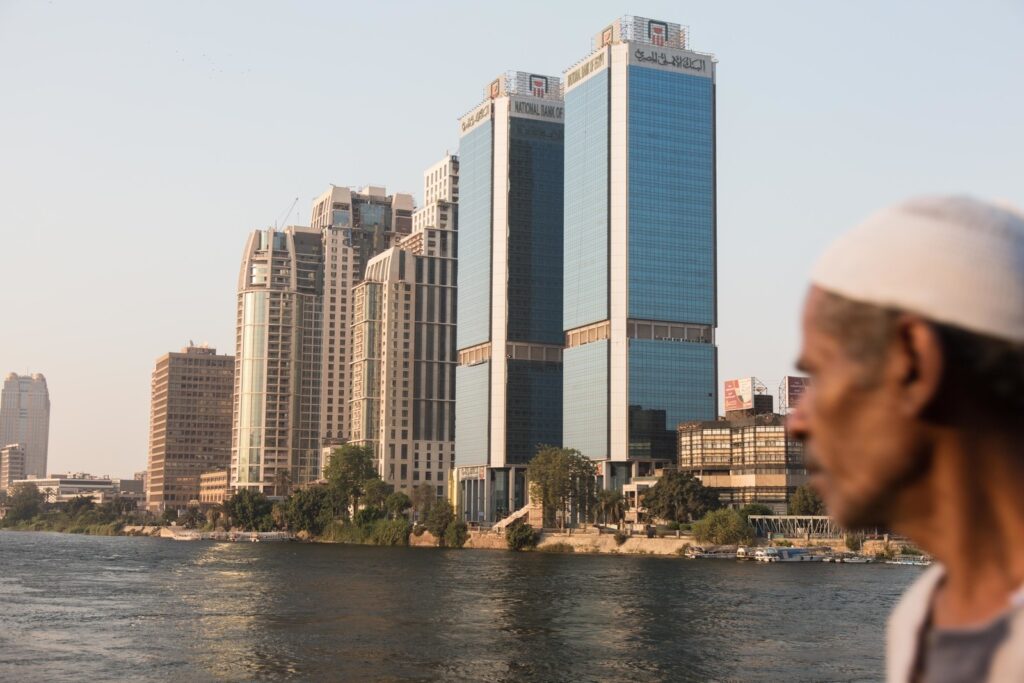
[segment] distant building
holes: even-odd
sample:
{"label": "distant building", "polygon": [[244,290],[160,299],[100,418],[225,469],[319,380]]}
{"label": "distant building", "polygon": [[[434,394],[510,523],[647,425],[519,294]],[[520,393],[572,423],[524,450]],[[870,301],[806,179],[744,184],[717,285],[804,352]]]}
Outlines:
{"label": "distant building", "polygon": [[[351,442],[374,447],[381,478],[397,490],[409,490],[417,486],[430,486],[438,497],[442,497],[454,463],[455,391],[456,234],[453,230],[421,224],[409,237],[369,261],[363,282],[353,289],[352,359]],[[425,196],[438,196],[429,189],[438,168],[444,171],[440,177],[455,185],[457,158],[449,156],[425,174]],[[435,208],[450,195],[443,195],[425,209]],[[453,217],[457,205],[449,202],[447,209]]]}
{"label": "distant building", "polygon": [[25,449],[19,444],[9,444],[0,448],[0,491],[9,491],[14,481],[23,479],[27,476],[25,472]]}
{"label": "distant building", "polygon": [[678,469],[696,475],[705,486],[717,490],[721,501],[734,508],[755,502],[766,505],[778,514],[786,514],[789,499],[796,489],[807,481],[802,442],[788,438],[783,416],[768,414],[731,421],[727,420],[682,423],[678,427]]}
{"label": "distant building", "polygon": [[20,444],[24,450],[26,476],[45,476],[47,467],[50,402],[46,380],[42,374],[34,374],[26,377],[11,373],[6,376],[0,399],[0,446],[11,444]]}
{"label": "distant building", "polygon": [[152,512],[185,508],[189,502],[198,499],[200,474],[215,467],[228,467],[231,456],[232,416],[232,395],[234,384],[234,358],[229,355],[218,355],[213,348],[191,345],[176,353],[167,353],[158,359],[152,375],[152,388],[148,469],[145,481],[147,506]]}
{"label": "distant building", "polygon": [[65,502],[80,496],[91,496],[96,503],[107,502],[120,494],[120,486],[108,477],[97,477],[84,473],[69,473],[67,474],[56,474],[41,478],[31,477],[15,481],[12,485],[29,484],[35,485],[44,496],[47,503]]}
{"label": "distant building", "polygon": [[685,26],[629,14],[610,23],[593,38],[591,53],[563,73],[565,110],[564,225],[564,427],[561,442],[597,462],[604,487],[619,490],[629,482],[673,461],[674,449],[664,447],[679,422],[717,418],[716,106],[715,61],[712,55],[691,51]]}
{"label": "distant building", "polygon": [[460,120],[459,176],[459,306],[456,422],[457,502],[461,515],[472,521],[497,521],[527,502],[526,467],[541,444],[562,444],[562,334],[564,111],[560,78],[525,72],[506,72],[485,87],[484,100]]}
{"label": "distant building", "polygon": [[208,506],[223,504],[229,494],[229,478],[230,472],[228,468],[224,468],[203,473],[200,477],[200,490],[198,498],[201,505]]}

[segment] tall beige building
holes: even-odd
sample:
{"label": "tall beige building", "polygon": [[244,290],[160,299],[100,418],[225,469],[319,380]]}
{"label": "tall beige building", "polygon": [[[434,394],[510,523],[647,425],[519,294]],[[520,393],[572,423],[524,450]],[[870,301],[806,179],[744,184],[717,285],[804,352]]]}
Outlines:
{"label": "tall beige building", "polygon": [[231,488],[247,488],[275,496],[285,496],[290,485],[314,480],[319,474],[319,441],[323,308],[323,247],[319,230],[294,226],[279,230],[256,230],[249,238],[243,256],[238,285],[233,421],[231,448]]}
{"label": "tall beige building", "polygon": [[168,353],[157,359],[151,382],[152,391],[148,466],[145,480],[147,507],[154,511],[184,508],[188,503],[199,499],[200,475],[209,470],[226,467],[231,456],[232,406],[234,359],[231,355],[218,355],[213,348],[191,345],[176,353]]}
{"label": "tall beige building", "polygon": [[408,194],[396,193],[388,196],[383,187],[369,186],[358,191],[344,187],[332,186],[313,202],[311,224],[321,233],[324,251],[324,323],[322,333],[323,362],[319,429],[321,438],[335,442],[348,439],[350,434],[349,402],[351,391],[349,368],[352,358],[351,352],[352,288],[362,281],[369,259],[391,247],[412,231],[413,197]]}
{"label": "tall beige building", "polygon": [[424,195],[430,202],[414,214],[414,232],[369,261],[364,280],[353,289],[352,349],[351,442],[373,446],[382,479],[400,491],[423,485],[433,487],[435,495],[442,496],[454,462],[455,386],[456,245],[458,158],[449,155],[424,173]]}
{"label": "tall beige building", "polygon": [[9,444],[20,444],[25,454],[25,476],[45,477],[47,468],[50,401],[45,377],[39,373],[23,376],[11,373],[6,376],[0,398],[0,448]]}

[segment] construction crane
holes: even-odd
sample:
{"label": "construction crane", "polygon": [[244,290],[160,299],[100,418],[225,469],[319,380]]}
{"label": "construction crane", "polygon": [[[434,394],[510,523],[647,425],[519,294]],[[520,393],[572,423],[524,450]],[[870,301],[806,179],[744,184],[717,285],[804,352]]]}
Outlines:
{"label": "construction crane", "polygon": [[297,204],[299,199],[297,196],[293,201],[291,205],[285,214],[283,220],[275,222],[275,229],[285,226],[289,217]]}

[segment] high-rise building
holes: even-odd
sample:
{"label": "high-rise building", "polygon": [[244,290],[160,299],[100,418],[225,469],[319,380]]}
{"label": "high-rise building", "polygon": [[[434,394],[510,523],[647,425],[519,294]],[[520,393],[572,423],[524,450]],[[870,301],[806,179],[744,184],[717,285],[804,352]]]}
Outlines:
{"label": "high-rise building", "polygon": [[526,497],[525,467],[541,444],[558,445],[562,439],[562,289],[564,109],[559,78],[522,72],[508,72],[485,87],[485,101],[461,119],[459,159],[459,302],[456,443],[459,508],[471,521],[498,519],[525,504]]}
{"label": "high-rise building", "polygon": [[321,365],[324,259],[322,238],[319,230],[292,226],[280,231],[271,229],[255,231],[248,240],[239,275],[231,459],[231,486],[236,489],[251,489],[278,496],[286,495],[289,485],[316,480],[320,473]]}
{"label": "high-rise building", "polygon": [[0,491],[8,491],[11,487],[14,481],[25,478],[25,449],[19,444],[8,444],[0,448]]}
{"label": "high-rise building", "polygon": [[285,496],[291,487],[315,481],[323,474],[323,444],[348,440],[350,429],[348,406],[350,395],[352,287],[361,281],[368,261],[412,231],[413,198],[406,194],[387,195],[384,188],[371,186],[358,190],[333,186],[313,203],[312,226],[256,231],[247,242],[239,281],[234,438],[232,448],[231,487],[252,488],[273,496]]}
{"label": "high-rise building", "polygon": [[372,257],[395,245],[398,240],[412,231],[413,197],[408,194],[387,195],[383,187],[369,186],[358,191],[344,187],[332,186],[313,202],[311,226],[321,235],[323,255],[323,303],[322,354],[319,433],[321,439],[337,442],[349,439],[350,419],[348,412],[352,380],[348,374],[351,361],[352,288],[362,280],[367,264]]}
{"label": "high-rise building", "polygon": [[20,444],[25,453],[25,476],[45,477],[47,466],[50,407],[50,401],[46,380],[42,374],[21,376],[11,372],[6,377],[0,397],[0,447],[10,444]]}
{"label": "high-rise building", "polygon": [[145,479],[147,505],[150,510],[180,509],[199,498],[200,474],[212,469],[226,468],[231,458],[232,424],[232,397],[234,386],[234,356],[218,355],[215,348],[191,345],[176,353],[170,352],[158,358],[152,375],[150,432],[147,475]]}
{"label": "high-rise building", "polygon": [[424,173],[424,196],[429,198],[427,205],[415,212],[413,232],[391,248],[369,260],[364,281],[353,289],[352,360],[351,442],[374,447],[381,478],[397,490],[409,490],[418,486],[429,486],[433,494],[442,497],[454,463],[455,381],[456,242],[458,158],[449,155]]}
{"label": "high-rise building", "polygon": [[625,15],[595,36],[591,54],[565,72],[564,265],[564,444],[599,462],[604,485],[613,489],[674,459],[673,434],[678,423],[717,417],[716,282],[715,62],[712,56],[688,50],[686,30],[677,24]]}

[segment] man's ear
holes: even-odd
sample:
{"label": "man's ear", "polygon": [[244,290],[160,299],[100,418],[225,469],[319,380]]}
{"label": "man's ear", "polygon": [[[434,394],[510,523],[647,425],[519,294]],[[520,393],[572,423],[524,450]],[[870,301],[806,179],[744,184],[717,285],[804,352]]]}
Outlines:
{"label": "man's ear", "polygon": [[912,417],[924,414],[937,399],[945,370],[945,356],[941,340],[934,326],[922,318],[908,314],[901,314],[896,322],[896,334],[891,348],[892,354],[888,368],[890,379],[900,390],[899,404],[905,416]]}

